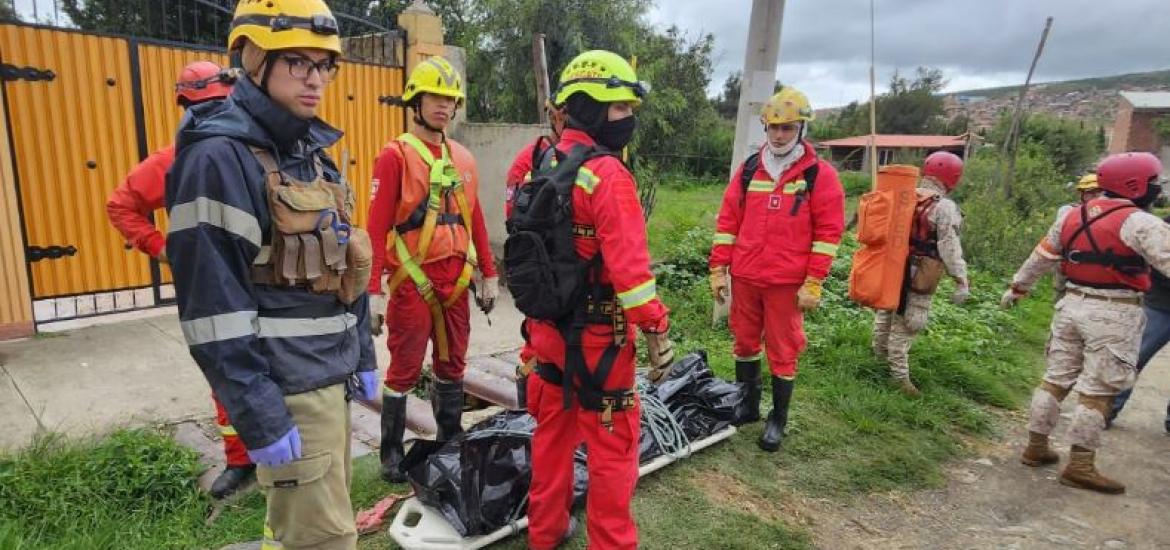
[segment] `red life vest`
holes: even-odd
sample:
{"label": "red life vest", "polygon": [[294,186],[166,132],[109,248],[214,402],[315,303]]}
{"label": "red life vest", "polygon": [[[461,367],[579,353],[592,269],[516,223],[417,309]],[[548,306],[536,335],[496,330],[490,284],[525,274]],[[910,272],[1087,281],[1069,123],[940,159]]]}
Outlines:
{"label": "red life vest", "polygon": [[1123,242],[1120,235],[1121,229],[1128,217],[1140,210],[1129,201],[1105,198],[1091,201],[1069,212],[1065,217],[1061,232],[1062,256],[1061,270],[1070,282],[1083,286],[1106,289],[1129,289],[1141,292],[1147,291],[1151,285],[1150,269],[1144,258]]}

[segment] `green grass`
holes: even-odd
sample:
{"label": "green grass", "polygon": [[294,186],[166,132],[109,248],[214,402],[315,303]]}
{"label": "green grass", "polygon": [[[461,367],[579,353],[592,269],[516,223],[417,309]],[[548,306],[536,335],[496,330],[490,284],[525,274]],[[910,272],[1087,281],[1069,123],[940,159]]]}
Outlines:
{"label": "green grass", "polygon": [[[889,382],[887,367],[870,353],[872,314],[847,300],[847,280],[854,243],[848,236],[826,286],[822,308],[805,317],[809,346],[801,361],[789,437],[782,453],[772,456],[753,451],[760,426],[750,426],[726,448],[735,453],[733,470],[742,472],[742,482],[764,495],[796,489],[810,494],[843,496],[860,492],[937,486],[942,480],[941,463],[963,453],[962,441],[971,436],[993,436],[997,414],[1023,404],[1040,368],[1051,306],[1044,295],[1024,302],[1016,312],[1002,312],[996,305],[1005,282],[975,271],[972,300],[962,307],[948,303],[952,283],[945,282],[936,299],[929,328],[915,341],[911,356],[911,372],[925,395],[920,399],[906,399]],[[714,225],[705,225],[715,214],[687,215],[680,205],[679,212],[651,219],[652,255],[659,261],[660,291],[672,311],[672,334],[681,350],[706,349],[716,372],[726,378],[734,378],[730,335],[725,325],[712,329],[705,261]],[[687,204],[709,204],[701,189],[684,189]],[[675,203],[675,190],[660,190],[660,203]],[[706,193],[717,196],[719,191],[711,187]]]}
{"label": "green grass", "polygon": [[[1047,295],[1028,299],[1010,314],[995,307],[1004,281],[977,273],[973,276],[973,300],[960,308],[945,300],[952,287],[946,282],[935,304],[930,325],[912,348],[911,372],[925,394],[919,399],[907,399],[889,384],[886,369],[869,351],[871,314],[851,304],[845,296],[852,242],[847,241],[826,285],[824,305],[805,319],[810,345],[801,362],[788,438],[782,453],[764,454],[754,446],[761,425],[746,426],[739,435],[641,481],[633,505],[644,548],[808,548],[812,541],[790,514],[802,497],[846,499],[858,493],[940,486],[944,462],[965,454],[964,441],[996,435],[997,417],[1022,404],[1038,375],[1050,309]],[[194,486],[199,470],[195,455],[158,430],[119,431],[101,440],[68,441],[57,437],[42,438],[19,454],[0,457],[0,549],[94,549],[217,548],[225,544],[259,538],[264,512],[263,496],[255,492],[227,504],[215,514],[212,501]],[[724,325],[712,329],[705,263],[723,186],[668,186],[659,189],[659,202],[648,231],[663,298],[672,310],[673,332],[681,351],[707,349],[715,372],[732,379],[731,338]],[[406,492],[406,486],[389,486],[378,480],[376,456],[356,460],[352,495],[355,509],[367,508],[387,494]],[[359,541],[363,550],[395,548],[387,536],[373,535]],[[523,536],[497,546],[506,549],[525,548]],[[569,548],[585,548],[585,537],[580,535]]]}

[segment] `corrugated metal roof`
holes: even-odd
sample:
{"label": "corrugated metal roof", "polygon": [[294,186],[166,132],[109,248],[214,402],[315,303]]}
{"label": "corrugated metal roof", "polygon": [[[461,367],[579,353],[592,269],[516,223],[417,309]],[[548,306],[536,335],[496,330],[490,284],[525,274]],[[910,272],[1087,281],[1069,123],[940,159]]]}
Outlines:
{"label": "corrugated metal roof", "polygon": [[1139,92],[1123,91],[1119,94],[1136,109],[1165,109],[1170,110],[1170,92]]}
{"label": "corrugated metal roof", "polygon": [[[876,146],[887,148],[960,148],[966,145],[965,136],[930,135],[901,135],[880,134],[876,135]],[[822,142],[821,146],[832,147],[869,147],[870,135],[863,135]]]}

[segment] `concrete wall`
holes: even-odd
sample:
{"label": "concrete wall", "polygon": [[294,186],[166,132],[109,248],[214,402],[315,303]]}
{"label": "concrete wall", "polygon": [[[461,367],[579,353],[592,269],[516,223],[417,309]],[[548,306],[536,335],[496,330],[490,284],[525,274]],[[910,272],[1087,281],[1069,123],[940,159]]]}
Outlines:
{"label": "concrete wall", "polygon": [[1133,151],[1141,151],[1159,154],[1164,144],[1158,135],[1153,122],[1170,114],[1164,111],[1135,111],[1131,105],[1123,99],[1115,120],[1113,136],[1109,148],[1109,153],[1117,153]]}
{"label": "concrete wall", "polygon": [[451,134],[452,138],[469,148],[477,160],[480,179],[479,197],[486,220],[493,250],[498,256],[502,253],[503,242],[506,236],[504,221],[504,207],[506,192],[505,178],[508,170],[518,152],[544,132],[546,127],[539,125],[496,123],[464,123],[457,126]]}

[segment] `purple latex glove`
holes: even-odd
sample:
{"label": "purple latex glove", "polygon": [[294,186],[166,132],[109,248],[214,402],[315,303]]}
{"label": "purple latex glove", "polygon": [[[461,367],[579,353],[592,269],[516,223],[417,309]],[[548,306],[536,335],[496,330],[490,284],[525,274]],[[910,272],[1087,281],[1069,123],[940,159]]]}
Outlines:
{"label": "purple latex glove", "polygon": [[359,384],[357,389],[358,391],[358,398],[363,401],[372,402],[376,400],[378,396],[378,390],[380,385],[378,377],[378,372],[376,371],[361,371],[357,372]]}
{"label": "purple latex glove", "polygon": [[248,449],[248,454],[253,463],[269,467],[284,465],[302,457],[301,439],[298,428],[295,426],[275,442],[265,447],[255,450]]}

